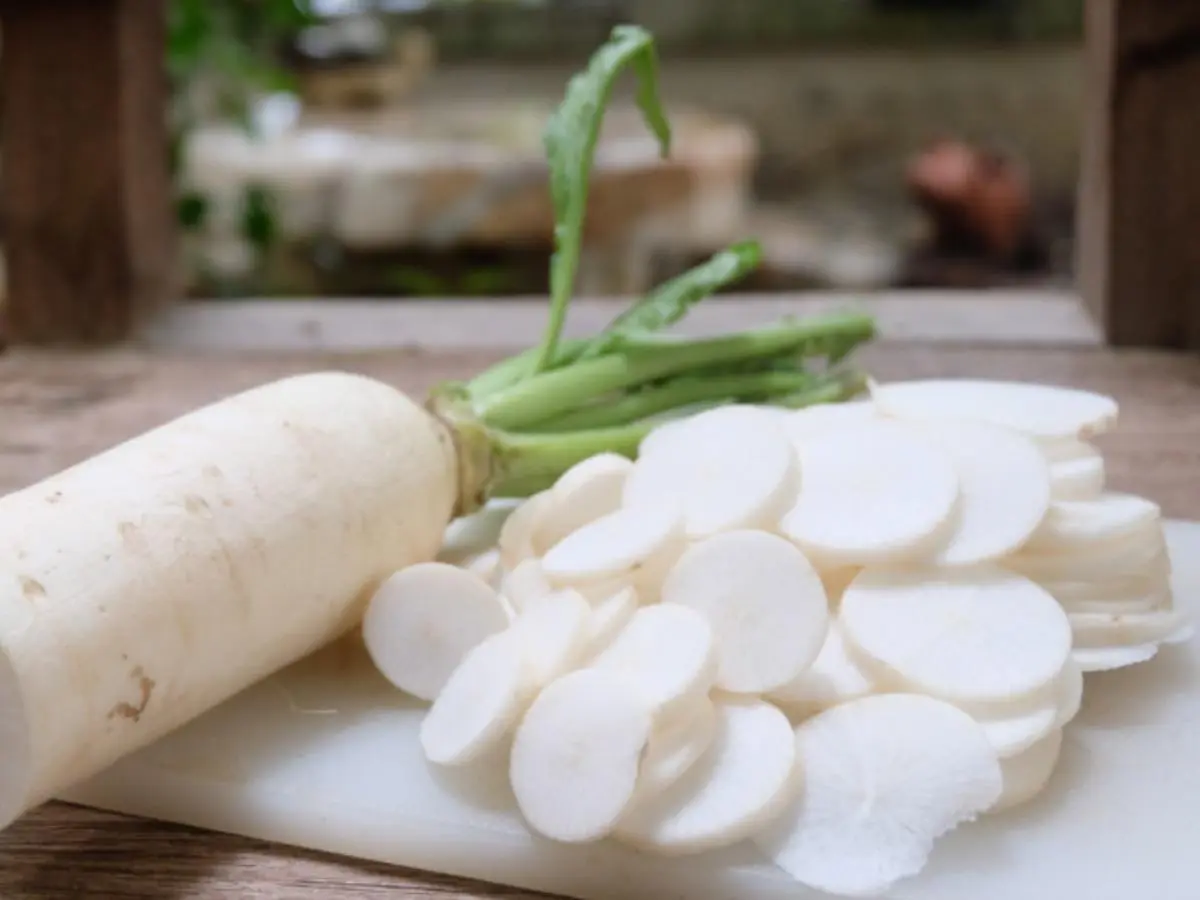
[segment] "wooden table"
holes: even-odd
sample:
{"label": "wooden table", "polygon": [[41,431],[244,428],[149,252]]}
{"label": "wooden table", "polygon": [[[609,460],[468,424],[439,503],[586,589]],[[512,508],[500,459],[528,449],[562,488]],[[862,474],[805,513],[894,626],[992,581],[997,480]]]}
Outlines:
{"label": "wooden table", "polygon": [[[51,804],[0,835],[0,895],[7,900],[151,900],[354,900],[369,897],[533,898],[534,894],[325,857],[284,847]],[[438,380],[475,371],[495,355],[479,351],[416,351],[369,354],[315,354],[214,356],[112,352],[87,356],[11,353],[0,357],[0,492],[16,488],[208,400],[287,373],[322,367],[348,368],[381,377],[417,394]],[[864,355],[864,361],[881,378],[945,375],[1024,378],[1111,392],[1123,404],[1120,428],[1100,442],[1109,461],[1111,486],[1141,493],[1160,502],[1168,516],[1200,518],[1200,360],[1184,355],[1100,349],[1023,349],[961,344],[881,343]]]}

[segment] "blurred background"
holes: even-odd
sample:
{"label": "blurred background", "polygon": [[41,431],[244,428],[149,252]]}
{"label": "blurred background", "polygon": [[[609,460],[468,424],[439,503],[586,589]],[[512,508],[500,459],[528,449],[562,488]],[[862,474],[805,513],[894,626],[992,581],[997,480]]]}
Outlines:
{"label": "blurred background", "polygon": [[663,92],[677,136],[673,156],[661,161],[622,92],[610,113],[597,155],[579,294],[639,292],[741,237],[759,237],[765,248],[765,265],[738,290],[1054,287],[1070,284],[1081,115],[1081,0],[170,0],[173,162],[188,293],[198,297],[472,297],[544,294],[552,230],[540,131],[570,78],[618,22],[637,22],[652,30],[660,49]]}

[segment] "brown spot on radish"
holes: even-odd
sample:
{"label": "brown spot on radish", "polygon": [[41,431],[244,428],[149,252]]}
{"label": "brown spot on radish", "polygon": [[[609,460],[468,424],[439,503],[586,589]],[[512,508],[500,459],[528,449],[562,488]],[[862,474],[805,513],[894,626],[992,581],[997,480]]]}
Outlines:
{"label": "brown spot on radish", "polygon": [[184,504],[186,511],[191,514],[198,515],[211,509],[208,502],[198,495],[190,494],[185,497]]}
{"label": "brown spot on radish", "polygon": [[131,676],[137,683],[140,694],[139,700],[136,705],[126,702],[115,705],[109,713],[108,719],[123,718],[131,720],[136,723],[147,708],[156,685],[155,681],[147,676],[142,668],[139,666],[133,669]]}
{"label": "brown spot on radish", "polygon": [[148,552],[149,547],[145,537],[137,526],[133,522],[123,521],[118,524],[118,531],[125,548],[132,553],[143,554]]}
{"label": "brown spot on radish", "polygon": [[47,597],[48,593],[44,586],[36,579],[21,575],[19,579],[23,596],[29,601],[34,602],[41,600]]}

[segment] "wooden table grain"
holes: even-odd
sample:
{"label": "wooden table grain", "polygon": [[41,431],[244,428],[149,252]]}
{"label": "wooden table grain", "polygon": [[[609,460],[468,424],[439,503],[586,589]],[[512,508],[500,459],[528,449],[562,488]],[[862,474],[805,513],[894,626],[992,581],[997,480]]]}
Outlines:
{"label": "wooden table grain", "polygon": [[[0,835],[0,896],[8,900],[215,900],[359,900],[366,897],[415,898],[536,898],[537,894],[326,856],[265,843],[53,804],[32,813]],[[411,351],[373,354],[325,355],[167,355],[122,351],[82,355],[11,353],[0,356],[0,492],[18,488],[201,404],[276,377],[321,368],[337,368],[375,375],[418,395],[439,380],[468,375],[493,359],[488,353]],[[1017,378],[1094,389],[1112,394],[1122,403],[1119,428],[1098,441],[1106,455],[1111,487],[1140,493],[1157,501],[1171,517],[1200,518],[1200,360],[1189,355],[1094,349],[1014,349],[980,346],[883,343],[864,353],[863,360],[880,379],[940,376]]]}

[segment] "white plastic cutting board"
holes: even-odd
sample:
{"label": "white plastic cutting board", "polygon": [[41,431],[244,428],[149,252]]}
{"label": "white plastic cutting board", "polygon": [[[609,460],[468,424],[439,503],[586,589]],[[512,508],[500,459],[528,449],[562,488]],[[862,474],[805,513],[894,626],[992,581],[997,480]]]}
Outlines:
{"label": "white plastic cutting board", "polygon": [[[745,845],[726,853],[665,861],[610,844],[568,848],[531,837],[515,814],[503,778],[482,770],[452,779],[423,762],[416,735],[422,712],[377,677],[355,643],[345,642],[275,677],[63,797],[73,802],[357,857],[595,900],[765,900],[826,897],[796,884]],[[1031,805],[963,827],[939,844],[928,870],[888,894],[896,900],[1056,900],[1073,896],[1090,900],[1170,899],[1200,896],[1200,640],[1164,649],[1153,662],[1132,669],[1088,676],[1084,711],[1068,729],[1060,767],[1049,790]],[[1178,603],[1200,607],[1200,524],[1172,522],[1167,530],[1175,566]]]}

